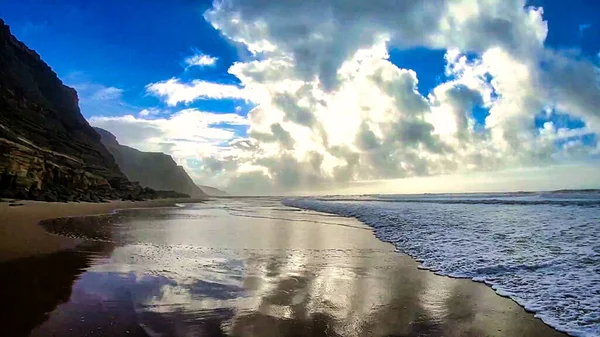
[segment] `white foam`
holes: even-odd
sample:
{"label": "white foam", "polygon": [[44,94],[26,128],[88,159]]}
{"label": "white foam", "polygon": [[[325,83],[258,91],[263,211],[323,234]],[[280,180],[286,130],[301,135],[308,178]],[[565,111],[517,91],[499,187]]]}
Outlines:
{"label": "white foam", "polygon": [[600,336],[600,208],[595,204],[567,203],[465,203],[454,197],[459,202],[425,202],[383,199],[373,198],[324,199],[304,198],[283,200],[285,205],[356,218],[373,227],[379,239],[393,243],[399,250],[419,259],[423,267],[444,275],[468,278],[491,285],[500,295],[508,296],[551,326],[574,336]]}

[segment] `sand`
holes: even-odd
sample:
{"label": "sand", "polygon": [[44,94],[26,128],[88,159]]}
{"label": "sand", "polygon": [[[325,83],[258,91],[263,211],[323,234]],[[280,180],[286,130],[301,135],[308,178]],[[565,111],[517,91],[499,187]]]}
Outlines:
{"label": "sand", "polygon": [[40,221],[54,218],[103,214],[112,212],[118,209],[157,207],[167,207],[172,206],[176,203],[185,203],[202,201],[199,199],[159,199],[147,201],[136,202],[128,201],[111,201],[107,203],[54,203],[31,201],[17,201],[23,206],[12,206],[6,201],[0,202],[0,262],[7,261],[13,259],[51,253],[75,247],[80,241],[73,239],[46,233],[44,229],[37,225]]}
{"label": "sand", "polygon": [[[78,245],[79,241],[48,234],[36,223],[48,218],[106,213],[115,209],[169,206],[177,201],[117,202],[109,204],[55,204],[28,202],[23,206],[13,207],[3,204],[0,209],[1,238],[0,257],[11,261],[0,263],[0,273],[12,276],[0,278],[0,288],[5,304],[14,309],[9,316],[0,315],[0,326],[16,335],[42,336],[55,335],[118,335],[126,331],[129,336],[147,336],[147,328],[167,336],[187,335],[286,336],[293,335],[332,336],[441,336],[552,337],[567,336],[549,327],[509,299],[501,297],[484,284],[441,276],[419,269],[416,260],[396,252],[391,244],[379,241],[369,227],[355,220],[313,213],[281,211],[276,202],[258,207],[247,199],[242,201],[229,200],[211,201],[216,207],[203,212],[202,217],[188,218],[195,211],[159,209],[122,212],[118,222],[126,225],[133,244],[125,242],[100,248],[90,247],[69,254],[68,248]],[[107,224],[89,218],[78,225]],[[133,275],[146,275],[141,282],[131,282]],[[128,276],[115,278],[115,271]],[[153,245],[138,245],[140,239]],[[160,225],[160,221],[169,221],[167,226]],[[219,207],[220,203],[228,203],[227,207]]]}

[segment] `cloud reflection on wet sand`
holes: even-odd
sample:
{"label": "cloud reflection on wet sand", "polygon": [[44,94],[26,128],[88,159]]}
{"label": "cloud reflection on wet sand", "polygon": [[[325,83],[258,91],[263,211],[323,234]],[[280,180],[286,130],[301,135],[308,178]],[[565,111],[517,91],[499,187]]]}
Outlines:
{"label": "cloud reflection on wet sand", "polygon": [[[233,200],[222,204],[203,204],[184,208],[124,212],[111,219],[93,219],[105,234],[106,242],[97,244],[95,256],[84,258],[86,273],[69,272],[63,287],[72,287],[70,298],[57,300],[57,306],[30,335],[35,336],[88,334],[93,331],[99,335],[112,335],[118,331],[129,331],[128,335],[195,336],[514,336],[561,336],[509,300],[499,297],[484,285],[438,276],[416,268],[417,264],[410,258],[394,252],[392,246],[379,242],[367,228],[351,219],[335,218],[310,212],[291,212],[272,201]],[[84,224],[70,225],[84,228],[89,219],[79,220]],[[82,252],[69,252],[76,257]]]}

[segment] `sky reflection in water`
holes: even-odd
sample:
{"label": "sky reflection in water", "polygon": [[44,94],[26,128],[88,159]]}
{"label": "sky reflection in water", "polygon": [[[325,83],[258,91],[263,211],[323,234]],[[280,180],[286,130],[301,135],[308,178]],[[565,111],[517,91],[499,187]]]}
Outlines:
{"label": "sky reflection in water", "polygon": [[[62,284],[50,288],[44,283],[22,287],[23,293],[37,287],[54,304],[27,303],[3,326],[14,327],[15,335],[26,334],[32,329],[31,336],[94,334],[152,336],[307,336],[479,336],[483,334],[499,336],[546,336],[559,335],[508,300],[497,296],[483,285],[438,276],[415,268],[416,264],[407,257],[394,252],[392,246],[378,241],[366,227],[353,220],[282,207],[276,199],[222,201],[173,209],[136,210],[82,219],[66,219],[44,224],[48,230],[58,233],[69,231],[80,237],[91,237],[102,240],[81,245],[77,251],[64,253],[78,262],[74,267],[56,270],[64,275]],[[48,271],[48,275],[66,259],[62,258],[29,259],[26,270]],[[18,274],[12,281],[3,280],[3,289],[19,287],[18,280],[29,276]],[[32,311],[50,313],[29,321]]]}

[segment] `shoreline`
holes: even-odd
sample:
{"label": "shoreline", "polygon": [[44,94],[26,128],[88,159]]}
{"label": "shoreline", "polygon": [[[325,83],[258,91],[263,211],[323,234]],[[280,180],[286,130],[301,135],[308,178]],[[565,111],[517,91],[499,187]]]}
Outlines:
{"label": "shoreline", "polygon": [[[0,204],[0,263],[31,257],[42,256],[72,249],[83,241],[49,233],[39,224],[40,221],[66,217],[82,217],[113,213],[117,210],[171,207],[178,203],[193,203],[206,201],[208,199],[159,199],[141,202],[121,201],[114,201],[107,203],[53,203],[30,201],[23,201],[23,206],[9,206],[7,202]],[[563,337],[568,335],[548,325],[521,306],[511,298],[499,294],[487,284],[467,278],[457,278],[440,274],[427,269],[419,268],[420,263],[413,257],[397,250],[394,245],[378,237],[373,228],[355,219],[358,224],[370,233],[365,235],[373,237],[381,247],[387,247],[396,254],[405,274],[402,278],[409,284],[411,279],[426,279],[460,289],[461,296],[456,299],[460,302],[469,303],[478,313],[479,326],[485,327],[488,336],[505,336],[505,330],[515,329],[511,324],[518,322],[516,329],[525,336],[536,336]],[[473,327],[461,326],[459,330],[469,331]]]}
{"label": "shoreline", "polygon": [[[287,198],[283,203],[291,207],[355,219],[373,229],[374,235],[381,241],[393,245],[400,252],[419,262],[419,268],[439,276],[468,281],[486,286],[499,297],[508,299],[556,331],[572,336],[586,335],[591,330],[593,336],[598,332],[595,321],[587,318],[588,312],[594,312],[592,303],[583,289],[590,289],[587,293],[593,292],[593,277],[588,283],[582,271],[561,279],[556,279],[550,265],[542,261],[553,256],[551,252],[541,256],[532,253],[534,245],[519,245],[519,234],[511,236],[512,230],[516,233],[531,233],[529,228],[523,227],[523,223],[494,219],[494,213],[506,210],[506,214],[517,214],[525,219],[533,218],[533,208],[506,202],[497,209],[483,208],[478,201],[476,206],[462,206],[471,199],[463,198],[445,204],[452,196],[430,207],[429,201],[417,200],[405,205],[403,200],[374,199],[372,203],[354,199],[337,203],[315,198]],[[549,210],[545,214],[546,221],[539,220],[542,225],[537,227],[537,233],[545,233],[561,226],[567,220]],[[550,236],[530,234],[533,242],[547,242],[550,250],[558,244]],[[577,267],[565,271],[586,270],[566,259],[559,268]],[[431,248],[433,242],[439,242],[439,247]],[[573,280],[581,280],[581,286],[576,285]],[[413,211],[420,215],[410,218]],[[571,242],[566,234],[565,243]],[[567,244],[565,251],[572,251]],[[473,230],[471,236],[465,230]],[[568,214],[578,213],[572,209]],[[538,200],[535,205],[546,201]],[[472,221],[474,226],[465,225]],[[511,258],[519,255],[520,260]],[[453,213],[449,218],[444,215]],[[513,253],[514,246],[517,253]]]}
{"label": "shoreline", "polygon": [[110,201],[106,203],[90,203],[86,202],[74,203],[55,203],[26,200],[19,201],[20,206],[10,206],[8,201],[0,202],[0,263],[22,258],[53,253],[73,248],[82,241],[49,233],[39,225],[41,221],[64,217],[81,217],[105,214],[109,214],[118,210],[141,208],[172,207],[179,203],[196,203],[208,200],[207,198],[177,198],[175,199],[158,199],[143,201]]}

